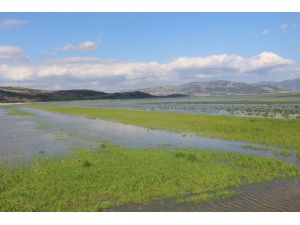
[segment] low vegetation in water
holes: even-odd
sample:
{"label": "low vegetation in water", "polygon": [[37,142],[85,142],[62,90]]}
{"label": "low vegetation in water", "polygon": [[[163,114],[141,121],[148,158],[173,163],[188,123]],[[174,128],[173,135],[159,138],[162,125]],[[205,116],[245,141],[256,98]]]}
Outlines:
{"label": "low vegetation in water", "polygon": [[12,115],[17,116],[28,116],[32,115],[32,113],[23,111],[22,110],[14,109],[9,109],[9,111]]}
{"label": "low vegetation in water", "polygon": [[255,150],[255,151],[259,150],[259,151],[263,150],[264,151],[272,151],[276,156],[280,155],[285,157],[295,155],[298,159],[300,156],[300,151],[295,151],[284,148],[275,148],[271,146],[262,146],[255,144],[245,144],[241,146],[243,147],[241,148]]}
{"label": "low vegetation in water", "polygon": [[300,168],[290,163],[272,159],[233,153],[229,153],[205,150],[185,149],[146,149],[132,150],[107,144],[96,150],[81,149],[68,156],[52,158],[40,157],[27,164],[12,167],[8,164],[2,163],[0,167],[0,211],[100,211],[110,208],[130,203],[140,203],[160,199],[177,199],[177,201],[187,201],[196,202],[225,197],[234,194],[234,188],[244,184],[266,182],[276,179],[290,178],[300,175]]}
{"label": "low vegetation in water", "polygon": [[236,141],[244,141],[266,145],[269,145],[281,148],[294,149],[300,151],[300,140],[299,136],[300,132],[300,120],[277,119],[263,118],[255,118],[224,116],[202,115],[196,115],[165,112],[154,112],[114,109],[92,108],[75,107],[55,106],[33,106],[38,109],[39,109],[68,114],[77,115],[115,121],[123,123],[141,126],[154,129],[160,129],[174,132],[219,138]]}
{"label": "low vegetation in water", "polygon": [[288,110],[285,109],[259,108],[260,107],[256,108],[255,107],[252,109],[245,109],[241,112],[244,114],[249,116],[253,116],[272,117],[284,118],[289,119],[287,118],[294,119],[299,119],[300,113],[300,106],[294,106],[293,108]]}

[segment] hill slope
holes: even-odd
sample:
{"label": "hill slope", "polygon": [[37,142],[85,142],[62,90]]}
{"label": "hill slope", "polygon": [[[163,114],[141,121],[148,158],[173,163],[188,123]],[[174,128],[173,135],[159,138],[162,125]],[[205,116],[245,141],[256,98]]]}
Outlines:
{"label": "hill slope", "polygon": [[191,96],[213,95],[226,94],[255,94],[270,93],[284,91],[285,89],[269,84],[250,84],[239,82],[228,81],[220,80],[215,81],[205,82],[191,82],[186,84],[173,87],[156,87],[152,88],[138,89],[140,91],[151,94],[156,95],[184,94]]}
{"label": "hill slope", "polygon": [[257,84],[269,85],[276,86],[276,87],[290,91],[295,91],[293,92],[300,91],[300,78],[295,78],[297,79],[290,80],[286,80],[278,82],[261,82]]}
{"label": "hill slope", "polygon": [[[57,101],[80,100],[85,100],[108,99],[135,99],[152,98],[159,97],[150,94],[137,91],[117,93],[108,93],[90,90],[68,90],[50,91],[30,89],[26,88],[14,87],[0,87],[0,102],[18,102],[41,101]],[[167,96],[170,97],[181,97],[179,96]]]}

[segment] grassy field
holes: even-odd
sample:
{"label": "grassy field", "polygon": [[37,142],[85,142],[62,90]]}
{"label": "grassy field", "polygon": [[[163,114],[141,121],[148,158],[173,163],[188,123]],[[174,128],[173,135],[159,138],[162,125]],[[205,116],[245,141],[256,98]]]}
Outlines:
{"label": "grassy field", "polygon": [[166,112],[152,112],[128,110],[91,108],[55,106],[34,106],[35,108],[45,110],[62,113],[84,116],[91,118],[98,118],[115,121],[127,124],[131,124],[149,128],[158,129],[182,133],[200,135],[216,138],[238,141],[245,141],[284,148],[295,149],[300,153],[300,140],[299,136],[300,132],[300,120],[277,119],[261,118],[253,118],[226,116],[198,115],[183,114]]}
{"label": "grassy field", "polygon": [[0,169],[0,211],[98,211],[130,203],[139,203],[159,199],[174,199],[181,201],[196,202],[225,197],[234,194],[232,188],[245,184],[267,182],[276,179],[295,177],[300,175],[300,169],[291,163],[260,157],[214,151],[189,149],[147,149],[133,150],[111,145],[103,145],[96,150],[78,150],[71,155],[60,158],[38,158],[29,164],[16,167],[12,167],[2,162]]}
{"label": "grassy field", "polygon": [[28,116],[33,115],[29,112],[26,112],[21,110],[15,109],[9,109],[9,111],[12,115],[17,116]]}

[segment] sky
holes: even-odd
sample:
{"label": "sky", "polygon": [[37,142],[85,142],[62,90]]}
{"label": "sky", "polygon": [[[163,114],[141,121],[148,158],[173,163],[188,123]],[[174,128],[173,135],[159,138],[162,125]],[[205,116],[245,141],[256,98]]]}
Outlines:
{"label": "sky", "polygon": [[244,82],[277,81],[296,78],[300,77],[300,13],[0,13],[0,86],[19,86],[43,89],[90,89],[106,91],[120,91],[155,86],[178,85],[193,81],[228,80]]}

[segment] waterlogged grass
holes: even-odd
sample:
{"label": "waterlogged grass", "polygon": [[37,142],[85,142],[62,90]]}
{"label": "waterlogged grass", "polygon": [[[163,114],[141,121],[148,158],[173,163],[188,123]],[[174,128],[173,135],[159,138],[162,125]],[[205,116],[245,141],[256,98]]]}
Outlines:
{"label": "waterlogged grass", "polygon": [[[275,155],[281,155],[285,157],[290,156],[291,156],[293,152],[290,150],[285,148],[281,149],[275,149],[271,147],[267,146],[260,146],[256,144],[245,144],[241,146],[243,147],[241,148],[255,150],[255,151],[259,150],[259,151],[263,150],[264,151],[270,151],[274,152]],[[299,156],[300,156],[298,152],[295,153],[296,157],[299,158]]]}
{"label": "waterlogged grass", "polygon": [[186,149],[148,149],[132,150],[106,144],[97,150],[78,150],[74,154],[60,158],[37,158],[29,165],[23,165],[12,169],[6,164],[0,165],[0,211],[98,211],[130,203],[140,203],[160,199],[177,199],[177,201],[187,201],[196,202],[225,197],[234,194],[233,188],[245,184],[267,182],[276,179],[295,177],[300,175],[300,169],[291,163],[265,158],[240,154],[204,150]]}
{"label": "waterlogged grass", "polygon": [[23,111],[22,110],[14,109],[9,109],[9,111],[12,115],[17,116],[28,116],[32,115],[32,113]]}
{"label": "waterlogged grass", "polygon": [[281,148],[294,149],[300,152],[300,140],[299,136],[300,132],[300,120],[277,119],[263,118],[255,118],[224,116],[202,115],[185,114],[165,112],[152,112],[128,110],[91,108],[55,106],[34,106],[38,109],[68,114],[84,116],[91,118],[98,118],[115,121],[127,124],[131,124],[150,128],[197,135],[236,141],[244,141],[266,145],[269,145]]}

